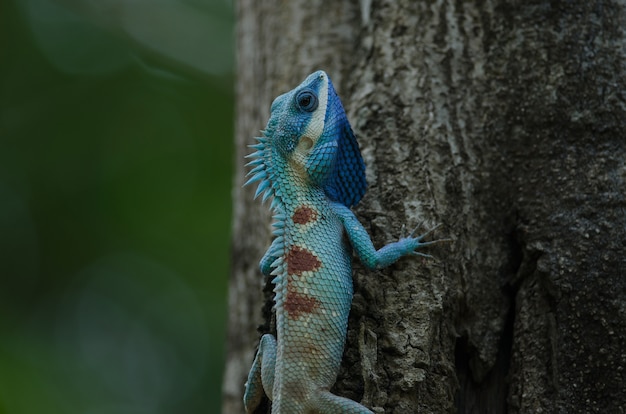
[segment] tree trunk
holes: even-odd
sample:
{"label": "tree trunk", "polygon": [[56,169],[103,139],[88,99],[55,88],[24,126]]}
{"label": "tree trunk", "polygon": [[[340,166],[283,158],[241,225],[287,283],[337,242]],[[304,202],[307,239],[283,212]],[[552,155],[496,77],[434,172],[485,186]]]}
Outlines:
{"label": "tree trunk", "polygon": [[401,236],[404,226],[444,224],[436,236],[454,238],[452,244],[428,249],[436,259],[405,258],[387,270],[372,272],[355,263],[355,292],[343,365],[334,391],[383,413],[517,413],[560,412],[564,413],[621,412],[626,405],[626,137],[626,1],[357,1],[348,2],[239,0],[237,157],[228,354],[224,386],[224,414],[242,412],[243,385],[261,333],[271,330],[271,292],[257,265],[271,239],[269,207],[252,200],[253,189],[243,189],[245,147],[266,123],[272,98],[296,86],[312,71],[324,68],[333,80],[356,133],[367,167],[368,193],[354,210],[378,247]]}

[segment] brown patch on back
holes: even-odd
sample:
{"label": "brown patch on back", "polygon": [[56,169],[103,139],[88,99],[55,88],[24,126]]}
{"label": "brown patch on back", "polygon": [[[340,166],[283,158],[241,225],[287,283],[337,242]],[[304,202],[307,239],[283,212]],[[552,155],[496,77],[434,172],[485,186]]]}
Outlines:
{"label": "brown patch on back", "polygon": [[295,319],[299,317],[303,314],[308,314],[313,312],[320,306],[320,302],[317,298],[297,292],[289,283],[286,298],[283,305],[289,316]]}
{"label": "brown patch on back", "polygon": [[311,208],[305,205],[298,207],[295,211],[292,217],[294,223],[303,225],[317,220],[317,212]]}
{"label": "brown patch on back", "polygon": [[294,245],[286,255],[287,269],[288,274],[300,275],[306,271],[313,271],[319,269],[322,263],[317,257],[307,249]]}

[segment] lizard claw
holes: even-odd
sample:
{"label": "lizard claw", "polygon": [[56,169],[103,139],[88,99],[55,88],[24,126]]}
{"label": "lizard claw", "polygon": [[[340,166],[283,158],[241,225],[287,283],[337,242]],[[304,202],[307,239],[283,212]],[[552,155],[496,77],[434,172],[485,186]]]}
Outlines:
{"label": "lizard claw", "polygon": [[419,226],[414,229],[410,234],[409,237],[415,238],[419,242],[420,246],[423,246],[430,245],[443,242],[451,242],[454,240],[450,238],[440,239],[439,239],[427,242],[421,242],[425,237],[432,233],[437,229],[442,226],[441,222],[429,230],[422,234],[416,237],[413,236],[415,232]]}
{"label": "lizard claw", "polygon": [[[444,242],[450,242],[453,240],[449,238],[443,239],[439,239],[425,242],[421,241],[427,236],[432,233],[441,226],[441,223],[435,226],[424,233],[420,235],[415,237],[414,235],[416,231],[421,225],[416,226],[413,230],[409,235],[408,238],[414,240],[417,244],[416,249],[427,246]],[[414,250],[410,252],[410,254],[429,258],[433,258],[433,256],[429,254],[424,253]]]}
{"label": "lizard claw", "polygon": [[[426,236],[433,232],[443,224],[439,223],[429,230],[419,236],[415,237],[418,241],[419,241],[423,240]],[[423,223],[422,221],[421,223],[416,226],[411,232],[408,236],[414,238],[414,235],[418,228],[420,228]]]}
{"label": "lizard claw", "polygon": [[409,253],[412,255],[419,256],[432,259],[433,257],[433,256],[429,254],[423,253],[417,251],[413,251]]}

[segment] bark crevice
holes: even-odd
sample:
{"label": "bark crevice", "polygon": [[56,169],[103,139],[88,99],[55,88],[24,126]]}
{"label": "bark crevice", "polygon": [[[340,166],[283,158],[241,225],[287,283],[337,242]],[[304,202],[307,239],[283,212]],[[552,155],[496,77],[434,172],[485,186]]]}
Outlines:
{"label": "bark crevice", "polygon": [[509,249],[508,262],[503,273],[501,293],[505,298],[504,303],[508,303],[498,344],[498,350],[493,364],[485,374],[485,362],[480,359],[480,350],[473,344],[467,332],[458,337],[455,344],[455,368],[459,387],[455,395],[455,405],[458,414],[474,414],[491,413],[505,414],[509,412],[508,405],[509,385],[514,337],[514,330],[516,314],[516,297],[522,281],[533,266],[525,263],[523,242],[518,231],[512,231],[509,238]]}
{"label": "bark crevice", "polygon": [[488,372],[481,380],[476,379],[472,367],[473,363],[478,357],[478,350],[470,344],[466,336],[459,337],[456,342],[455,351],[455,361],[456,373],[459,384],[459,388],[455,396],[455,405],[458,414],[508,414],[509,372],[511,366],[512,350],[514,337],[515,309],[515,303],[512,297],[511,305],[506,317],[494,366]]}

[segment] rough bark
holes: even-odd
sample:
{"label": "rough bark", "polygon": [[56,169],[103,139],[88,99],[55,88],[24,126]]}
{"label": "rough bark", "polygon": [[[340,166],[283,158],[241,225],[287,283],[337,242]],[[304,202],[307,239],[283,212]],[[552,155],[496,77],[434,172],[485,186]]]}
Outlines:
{"label": "rough bark", "polygon": [[237,167],[233,240],[233,271],[230,287],[229,352],[224,383],[224,413],[242,412],[243,384],[261,333],[271,329],[271,296],[256,264],[270,242],[269,211],[252,199],[252,189],[242,189],[245,147],[265,124],[273,97],[292,88],[314,69],[324,68],[333,79],[358,137],[367,167],[368,192],[355,211],[379,247],[401,235],[403,225],[444,223],[439,237],[452,237],[455,243],[431,249],[436,260],[406,259],[379,273],[355,265],[355,294],[343,367],[334,391],[385,413],[438,413],[621,412],[625,406],[626,330],[626,54],[626,1],[371,1],[349,2],[240,0],[238,6]]}

